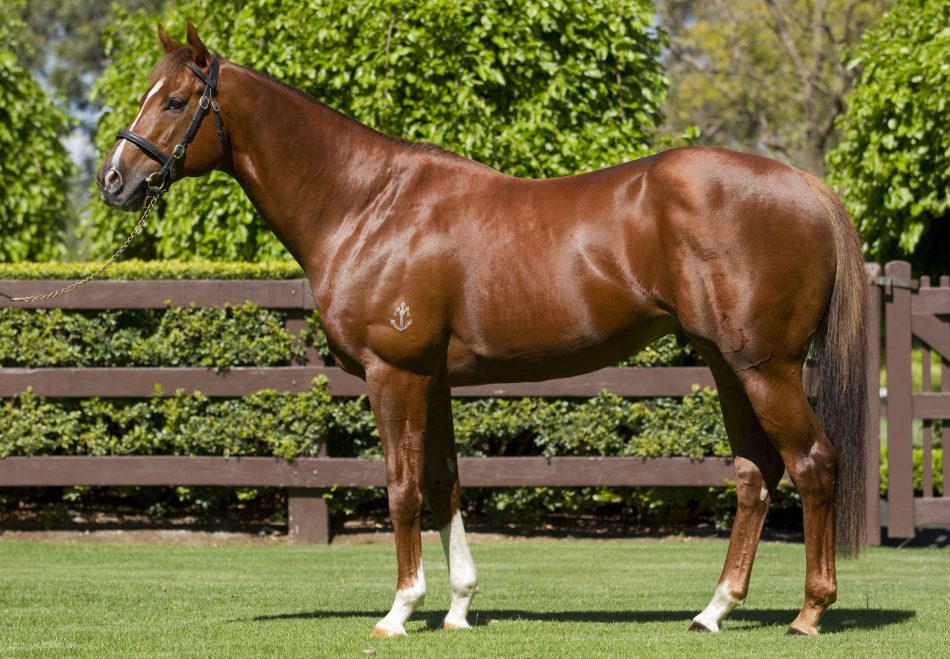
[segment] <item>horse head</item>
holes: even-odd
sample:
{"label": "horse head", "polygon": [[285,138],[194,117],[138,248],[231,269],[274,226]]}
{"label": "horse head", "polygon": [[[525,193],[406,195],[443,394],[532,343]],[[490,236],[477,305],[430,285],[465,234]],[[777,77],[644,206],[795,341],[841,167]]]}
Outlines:
{"label": "horse head", "polygon": [[[159,25],[158,36],[165,54],[151,72],[147,90],[140,99],[138,114],[128,129],[118,132],[116,143],[98,170],[97,182],[103,201],[108,205],[125,210],[139,210],[147,196],[164,193],[173,181],[185,177],[203,175],[221,165],[227,154],[227,139],[216,98],[219,66],[218,56],[211,53],[202,41],[192,23],[188,21],[186,46],[179,44]],[[217,133],[203,121],[208,113],[214,113]]]}

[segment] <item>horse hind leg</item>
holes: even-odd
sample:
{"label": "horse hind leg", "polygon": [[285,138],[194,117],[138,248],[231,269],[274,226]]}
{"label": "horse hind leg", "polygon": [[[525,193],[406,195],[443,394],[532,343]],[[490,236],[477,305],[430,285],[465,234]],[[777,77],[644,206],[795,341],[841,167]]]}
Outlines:
{"label": "horse hind leg", "polygon": [[768,438],[738,380],[718,356],[707,351],[702,351],[715,377],[725,424],[733,454],[738,505],[731,533],[728,551],[715,593],[708,606],[694,618],[688,627],[688,631],[718,632],[723,621],[735,608],[744,602],[748,592],[751,570],[772,494],[782,475],[784,468],[780,455]]}
{"label": "horse hind leg", "polygon": [[467,617],[470,605],[478,589],[478,576],[466,538],[460,508],[460,495],[461,491],[451,409],[450,392],[446,389],[436,389],[430,397],[425,454],[425,491],[429,506],[439,531],[448,566],[451,595],[450,607],[442,626],[446,630],[470,628]]}
{"label": "horse hind leg", "polygon": [[801,611],[789,627],[788,634],[818,635],[818,626],[825,609],[836,601],[837,593],[834,544],[834,500],[837,469],[837,454],[821,427],[804,393],[800,365],[776,366],[743,372],[743,384],[758,419],[780,454],[791,479],[800,494],[803,508],[806,567],[804,602]]}

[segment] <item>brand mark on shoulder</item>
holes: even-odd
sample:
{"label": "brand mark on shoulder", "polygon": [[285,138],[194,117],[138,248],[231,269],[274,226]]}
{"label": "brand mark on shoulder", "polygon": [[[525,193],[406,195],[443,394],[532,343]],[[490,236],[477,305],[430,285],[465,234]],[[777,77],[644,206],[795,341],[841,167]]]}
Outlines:
{"label": "brand mark on shoulder", "polygon": [[410,310],[408,306],[405,302],[401,302],[396,307],[394,311],[394,318],[390,319],[391,325],[398,331],[402,332],[409,328],[412,324],[412,320]]}

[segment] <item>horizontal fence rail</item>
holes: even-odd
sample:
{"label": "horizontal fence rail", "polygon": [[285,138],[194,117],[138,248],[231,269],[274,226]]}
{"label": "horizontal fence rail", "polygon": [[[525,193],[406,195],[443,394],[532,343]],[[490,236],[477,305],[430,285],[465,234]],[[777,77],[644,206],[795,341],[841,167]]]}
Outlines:
{"label": "horizontal fence rail", "polygon": [[[317,377],[326,377],[331,395],[345,397],[366,394],[366,386],[364,381],[335,367],[315,366],[282,366],[278,367],[237,367],[218,372],[208,368],[192,367],[102,368],[94,367],[72,368],[0,368],[0,397],[14,396],[29,387],[38,395],[61,398],[174,396],[177,389],[187,393],[199,391],[208,397],[234,397],[248,395],[262,389],[273,389],[294,394],[309,391],[312,380]],[[564,397],[592,397],[605,390],[624,397],[681,396],[691,393],[694,387],[715,386],[711,373],[704,367],[680,367],[676,368],[608,368],[579,376],[548,381],[456,387],[452,391],[455,397],[512,397],[535,396]],[[156,386],[162,391],[156,395]]]}
{"label": "horizontal fence rail", "polygon": [[[299,458],[293,461],[263,457],[137,456],[51,456],[47,457],[10,457],[0,460],[0,483],[4,486],[177,486],[279,487],[288,489],[288,532],[297,542],[327,544],[330,539],[330,527],[324,491],[337,487],[386,487],[384,461],[355,458]],[[459,458],[459,467],[465,487],[512,487],[535,486],[558,487],[608,486],[723,486],[732,476],[732,460],[722,458],[694,460],[688,458],[570,457],[495,457],[491,458]]]}
{"label": "horizontal fence rail", "polygon": [[[286,280],[96,280],[67,295],[43,301],[27,303],[15,302],[0,296],[0,307],[35,308],[55,308],[68,310],[143,309],[160,309],[173,306],[217,307],[227,305],[238,305],[250,301],[263,308],[274,309],[300,309],[311,310],[315,308],[309,284],[305,279]],[[77,280],[0,280],[0,291],[11,297],[43,294],[70,284]]]}
{"label": "horizontal fence rail", "polygon": [[[290,461],[265,457],[137,456],[51,456],[47,457],[11,457],[0,460],[0,483],[6,486],[169,486],[173,485],[206,486],[328,488],[337,487],[386,487],[384,461],[358,458],[298,458]],[[459,469],[465,476],[463,486],[468,487],[508,487],[531,486],[564,487],[597,486],[720,486],[733,477],[732,460],[724,458],[691,459],[683,457],[660,458],[612,457],[476,457],[459,459]]]}
{"label": "horizontal fence rail", "polygon": [[[0,486],[197,486],[280,487],[288,489],[289,532],[300,542],[328,542],[329,523],[324,492],[333,487],[385,487],[385,472],[382,461],[327,456],[325,443],[319,457],[303,457],[292,461],[263,457],[131,456],[92,456],[12,457],[0,460]],[[210,397],[239,397],[267,388],[290,393],[308,392],[315,377],[326,377],[330,394],[341,398],[366,394],[366,383],[334,367],[319,365],[273,367],[237,367],[219,371],[196,367],[50,368],[0,368],[0,397],[11,397],[29,388],[36,394],[53,398],[144,398],[198,392]],[[459,466],[463,487],[720,486],[733,479],[732,460],[723,458],[547,457],[461,458]],[[251,302],[263,308],[288,310],[287,330],[300,331],[314,306],[308,282],[304,279],[287,280],[181,280],[95,281],[67,296],[35,303],[14,303],[0,296],[0,307],[49,308],[72,310],[160,309],[172,306],[216,307]],[[574,377],[546,381],[455,387],[452,392],[455,397],[592,397],[603,391],[626,397],[684,396],[698,387],[716,387],[710,371],[704,367],[662,367],[658,368],[607,368]],[[37,295],[70,283],[62,280],[0,280],[0,291],[10,296]],[[873,448],[868,473],[874,480],[867,497],[874,503],[867,527],[872,543],[879,541],[879,518],[877,508],[877,431],[873,428],[867,440]],[[877,364],[879,334],[873,321],[870,343],[873,364]],[[872,315],[879,318],[879,289],[872,287]],[[877,405],[877,383],[871,400],[873,416]],[[881,273],[872,266],[869,271],[874,279]],[[942,300],[928,299],[928,305],[942,304]],[[316,353],[310,352],[309,362],[317,361]]]}

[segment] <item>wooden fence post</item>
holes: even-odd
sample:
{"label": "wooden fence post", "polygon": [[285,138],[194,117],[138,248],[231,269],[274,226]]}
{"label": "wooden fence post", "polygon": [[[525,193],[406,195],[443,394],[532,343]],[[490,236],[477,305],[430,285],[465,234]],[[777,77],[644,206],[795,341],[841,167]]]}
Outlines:
{"label": "wooden fence post", "polygon": [[[912,358],[911,294],[908,288],[887,284],[885,288],[886,311],[887,393],[888,532],[889,538],[909,538],[915,535],[912,445],[913,401],[911,366]],[[886,264],[885,276],[901,281],[909,281],[911,276],[910,263],[902,261],[896,261]]]}
{"label": "wooden fence post", "polygon": [[868,545],[875,546],[881,545],[880,448],[880,428],[881,424],[880,391],[881,291],[876,281],[882,274],[882,267],[876,263],[866,264],[870,282],[869,288],[868,329],[867,339],[868,371],[868,418],[867,438],[866,535]]}
{"label": "wooden fence post", "polygon": [[[325,490],[313,488],[287,488],[288,513],[288,534],[296,544],[330,544],[329,518],[327,503],[323,496]],[[290,310],[285,325],[291,335],[298,335],[307,327],[307,316],[310,312],[307,303],[311,298],[307,290],[301,310]],[[307,364],[323,364],[314,346],[309,346],[305,358]],[[317,457],[327,457],[327,443],[325,439],[320,444]]]}
{"label": "wooden fence post", "polygon": [[298,544],[328,544],[330,540],[327,506],[326,501],[323,497],[324,490],[313,488],[288,488],[287,496],[288,500],[288,531],[294,542]]}
{"label": "wooden fence post", "polygon": [[[296,544],[330,544],[330,535],[328,508],[327,503],[323,496],[325,490],[316,488],[288,488],[287,492],[288,508],[288,533]],[[319,444],[318,457],[327,457],[327,441],[324,437]]]}

